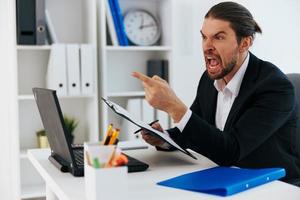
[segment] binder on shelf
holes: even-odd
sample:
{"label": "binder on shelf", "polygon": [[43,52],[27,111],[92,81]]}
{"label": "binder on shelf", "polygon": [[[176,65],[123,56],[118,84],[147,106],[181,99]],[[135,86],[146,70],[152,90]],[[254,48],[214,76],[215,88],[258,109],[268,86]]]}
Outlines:
{"label": "binder on shelf", "polygon": [[126,34],[124,22],[123,17],[122,11],[119,3],[119,0],[112,0],[114,5],[117,16],[118,23],[123,43],[123,46],[129,46],[129,44]]}
{"label": "binder on shelf", "polygon": [[67,44],[66,47],[67,66],[68,88],[68,94],[71,95],[79,95],[81,94],[81,90],[80,83],[81,85],[80,76],[80,66],[79,49],[79,45],[77,44]]}
{"label": "binder on shelf", "polygon": [[17,0],[16,4],[17,8],[17,38],[18,44],[31,45],[37,44],[36,43],[36,38],[35,11],[35,4],[36,0]]}
{"label": "binder on shelf", "polygon": [[113,19],[118,40],[120,46],[128,46],[129,44],[126,34],[125,30],[125,26],[124,25],[122,13],[118,0],[108,0],[109,5]]}
{"label": "binder on shelf", "polygon": [[116,33],[119,45],[122,46],[124,46],[124,43],[123,43],[120,31],[119,23],[118,22],[117,15],[114,5],[113,0],[107,0],[109,5],[110,10],[112,15],[114,26]]}
{"label": "binder on shelf", "polygon": [[[142,117],[142,107],[143,107],[142,103],[142,99],[138,98],[137,98],[128,99],[128,100],[126,108],[136,119],[141,119]],[[127,121],[124,121],[124,125],[127,127],[124,127],[125,133],[127,133],[125,138],[123,139],[128,140],[134,140],[139,139],[139,135],[135,134],[133,134],[139,127],[134,124],[131,123]]]}
{"label": "binder on shelf", "polygon": [[163,111],[159,110],[156,110],[156,119],[158,119],[160,124],[164,130],[169,129],[170,127],[170,123],[169,119],[170,119],[167,113]]}
{"label": "binder on shelf", "polygon": [[168,74],[168,60],[148,60],[147,63],[147,75],[151,77],[155,75],[159,76],[160,77],[168,82],[169,79]]}
{"label": "binder on shelf", "polygon": [[285,176],[285,170],[282,168],[273,168],[251,169],[240,168],[224,167],[215,167],[213,168],[207,169],[186,174],[157,183],[159,185],[165,186],[197,192],[201,192],[216,195],[222,196],[226,196],[230,195],[267,183],[281,178]]}
{"label": "binder on shelf", "polygon": [[142,120],[149,123],[153,121],[154,121],[154,108],[150,106],[148,102],[147,103],[146,99],[142,99]]}
{"label": "binder on shelf", "polygon": [[106,11],[106,15],[108,30],[109,35],[111,39],[112,45],[115,46],[119,46],[119,44],[116,31],[116,26],[115,26],[112,14],[108,0],[105,0]]}
{"label": "binder on shelf", "polygon": [[46,87],[50,89],[56,90],[58,95],[62,96],[66,96],[68,94],[67,87],[67,72],[66,51],[66,45],[64,44],[53,44],[51,47],[51,51],[50,53],[47,71],[46,78]]}
{"label": "binder on shelf", "polygon": [[46,41],[46,26],[45,9],[45,0],[36,0],[35,5],[35,14],[36,38],[36,44],[39,45],[44,45]]}
{"label": "binder on shelf", "polygon": [[54,43],[58,43],[59,42],[54,27],[49,11],[46,8],[45,11],[45,15],[46,27],[46,31],[48,39],[48,43],[50,44]]}
{"label": "binder on shelf", "polygon": [[81,93],[84,95],[93,95],[94,93],[94,89],[95,85],[94,80],[94,68],[95,70],[94,63],[94,55],[93,46],[89,44],[81,44],[80,48],[81,74]]}
{"label": "binder on shelf", "polygon": [[45,0],[17,0],[17,38],[18,44],[31,45],[44,45],[46,41],[46,35],[45,8]]}

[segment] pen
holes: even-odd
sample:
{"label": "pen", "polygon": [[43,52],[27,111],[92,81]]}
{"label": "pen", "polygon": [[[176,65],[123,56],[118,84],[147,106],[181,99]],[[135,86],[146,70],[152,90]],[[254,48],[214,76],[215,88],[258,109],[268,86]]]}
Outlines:
{"label": "pen", "polygon": [[94,168],[100,168],[101,166],[99,161],[98,158],[94,158],[93,163]]}
{"label": "pen", "polygon": [[113,125],[114,124],[110,124],[108,127],[105,139],[104,140],[104,145],[108,145],[110,140],[112,136],[113,130],[112,131]]}
{"label": "pen", "polygon": [[[156,120],[152,122],[147,125],[151,125],[150,126],[159,121],[160,120]],[[143,128],[137,130],[133,133],[135,134],[141,131],[142,129]]]}
{"label": "pen", "polygon": [[114,129],[113,133],[108,144],[109,145],[113,145],[118,137],[119,135],[119,129]]}

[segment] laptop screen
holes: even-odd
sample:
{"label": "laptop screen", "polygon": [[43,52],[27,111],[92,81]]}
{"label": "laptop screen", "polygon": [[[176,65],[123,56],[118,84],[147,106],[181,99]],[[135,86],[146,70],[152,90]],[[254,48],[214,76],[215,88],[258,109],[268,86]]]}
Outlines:
{"label": "laptop screen", "polygon": [[71,147],[70,142],[67,141],[66,133],[66,129],[64,124],[63,117],[55,90],[46,89],[40,88],[33,88],[34,95],[38,108],[42,121],[44,127],[48,138],[50,147],[51,149],[51,153],[62,158],[67,162],[72,163],[72,156],[70,151]]}

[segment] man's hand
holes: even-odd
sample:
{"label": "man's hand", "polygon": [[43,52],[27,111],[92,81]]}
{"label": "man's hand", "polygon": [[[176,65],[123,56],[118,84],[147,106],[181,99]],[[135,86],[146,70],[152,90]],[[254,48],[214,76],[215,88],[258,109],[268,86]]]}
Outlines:
{"label": "man's hand", "polygon": [[[148,133],[146,132],[148,131],[142,130],[141,133],[142,137],[145,141],[151,145],[156,146],[162,147],[162,146],[165,142],[159,138],[152,135]],[[153,128],[161,132],[163,132],[163,130],[159,123],[157,122],[153,124],[152,127]]]}
{"label": "man's hand", "polygon": [[151,106],[157,109],[162,110],[166,112],[171,116],[175,123],[180,121],[183,116],[187,110],[187,108],[183,102],[179,99],[166,81],[157,76],[156,75],[151,78],[141,73],[137,72],[133,72],[132,75],[142,81],[143,86],[145,91],[145,95],[146,99]]}

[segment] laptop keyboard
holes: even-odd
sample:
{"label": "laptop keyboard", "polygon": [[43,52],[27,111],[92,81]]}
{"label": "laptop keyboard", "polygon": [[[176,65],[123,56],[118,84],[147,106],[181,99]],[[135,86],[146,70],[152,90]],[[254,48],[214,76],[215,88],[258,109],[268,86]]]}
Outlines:
{"label": "laptop keyboard", "polygon": [[81,148],[73,148],[74,158],[75,156],[75,161],[78,166],[83,166],[84,164],[83,149]]}

